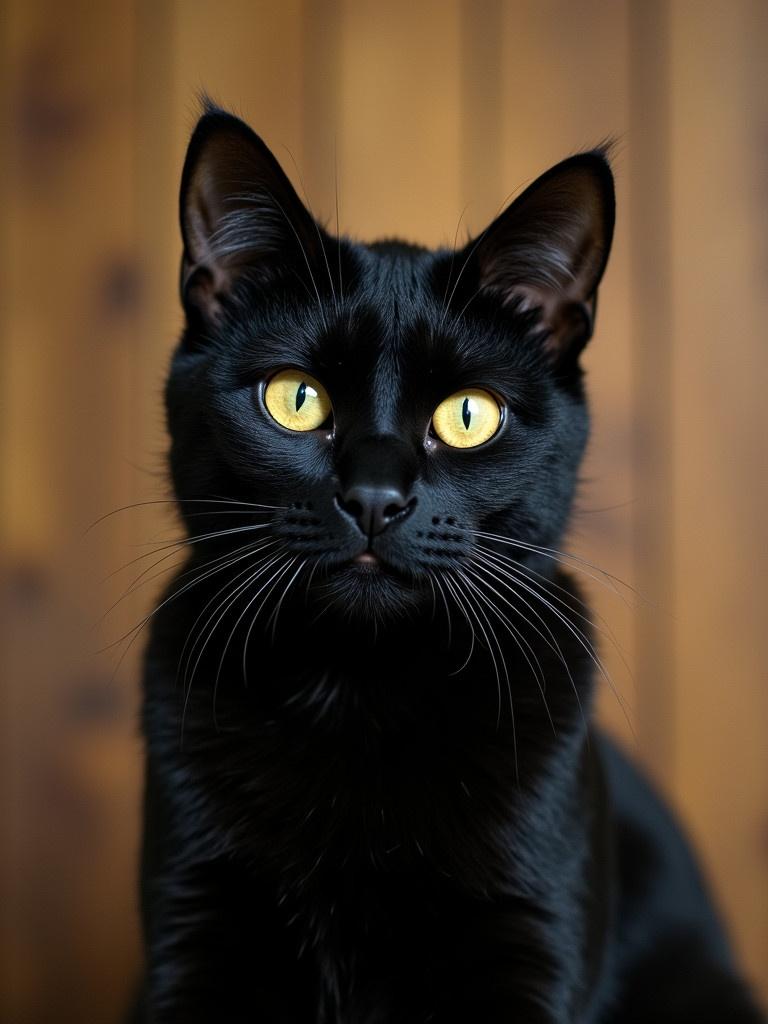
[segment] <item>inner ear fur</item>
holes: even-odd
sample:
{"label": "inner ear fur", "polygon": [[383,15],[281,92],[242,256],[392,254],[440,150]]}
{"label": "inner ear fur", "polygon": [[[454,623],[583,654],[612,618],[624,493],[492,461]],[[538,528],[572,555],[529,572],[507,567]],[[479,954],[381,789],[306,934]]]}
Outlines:
{"label": "inner ear fur", "polygon": [[185,162],[180,189],[180,221],[183,247],[180,284],[182,301],[188,314],[202,316],[204,320],[215,320],[239,280],[245,276],[257,282],[266,282],[292,269],[300,273],[315,256],[321,232],[275,158],[263,141],[240,119],[209,104],[191,136]]}
{"label": "inner ear fur", "polygon": [[552,361],[577,356],[592,334],[596,308],[596,293],[609,256],[615,219],[615,201],[613,181],[605,147],[568,158],[546,172],[513,201],[474,244],[480,290],[499,296],[504,305],[513,305],[522,311],[535,311],[545,338],[544,345]]}

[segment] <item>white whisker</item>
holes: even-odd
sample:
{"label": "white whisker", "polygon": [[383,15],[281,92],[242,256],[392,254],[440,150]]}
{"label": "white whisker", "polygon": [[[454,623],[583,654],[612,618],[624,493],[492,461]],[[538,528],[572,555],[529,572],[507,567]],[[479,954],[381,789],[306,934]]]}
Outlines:
{"label": "white whisker", "polygon": [[[482,616],[492,637],[501,662],[505,678],[509,701],[516,778],[519,783],[519,770],[515,716],[511,682],[502,647],[490,620],[482,607],[475,608],[469,601],[469,610],[475,613],[476,619],[485,639],[495,667],[500,692],[500,678],[497,664],[488,635],[479,618],[478,613]],[[482,596],[479,590],[463,572],[459,571],[459,575],[471,591]],[[500,704],[497,720],[497,730],[500,725]]]}

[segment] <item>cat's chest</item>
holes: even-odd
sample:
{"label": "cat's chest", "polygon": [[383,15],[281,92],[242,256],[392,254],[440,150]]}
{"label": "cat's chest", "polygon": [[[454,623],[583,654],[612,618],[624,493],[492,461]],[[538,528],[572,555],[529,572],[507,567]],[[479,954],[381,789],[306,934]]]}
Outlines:
{"label": "cat's chest", "polygon": [[224,710],[217,732],[198,721],[193,738],[185,744],[184,772],[200,792],[211,832],[234,853],[283,872],[293,866],[298,877],[323,871],[394,871],[428,862],[439,872],[451,876],[462,856],[470,862],[494,860],[499,821],[508,821],[519,795],[511,746],[505,738],[474,734],[470,719],[460,722],[450,715],[378,717],[363,705],[300,714],[244,715]]}

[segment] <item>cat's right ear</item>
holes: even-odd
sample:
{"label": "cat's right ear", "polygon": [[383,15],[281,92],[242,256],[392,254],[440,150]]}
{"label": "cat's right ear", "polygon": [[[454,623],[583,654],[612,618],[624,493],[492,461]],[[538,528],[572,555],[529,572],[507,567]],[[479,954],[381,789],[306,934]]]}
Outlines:
{"label": "cat's right ear", "polygon": [[279,164],[264,142],[240,119],[207,103],[205,112],[197,123],[188,147],[180,188],[180,219],[183,247],[180,285],[182,302],[189,321],[214,322],[239,281],[245,277],[257,282],[268,282],[293,270],[305,277],[320,244],[320,229],[296,193]]}
{"label": "cat's right ear", "polygon": [[608,260],[614,228],[615,204],[613,177],[608,160],[609,144],[564,160],[537,179],[469,246],[466,261],[476,267],[478,292],[494,296],[504,305],[529,314],[540,330],[545,353],[554,365],[573,364],[593,332],[597,290]]}

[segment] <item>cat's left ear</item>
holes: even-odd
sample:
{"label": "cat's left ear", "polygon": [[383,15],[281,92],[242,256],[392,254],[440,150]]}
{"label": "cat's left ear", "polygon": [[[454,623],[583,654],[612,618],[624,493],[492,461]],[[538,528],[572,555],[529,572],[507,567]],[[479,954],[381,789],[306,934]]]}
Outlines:
{"label": "cat's left ear", "polygon": [[314,285],[313,266],[319,266],[318,250],[322,251],[322,229],[316,224],[268,147],[243,121],[207,101],[189,144],[182,175],[180,195],[180,220],[183,248],[180,285],[182,302],[190,322],[214,322],[242,279],[247,278],[256,283],[269,284],[281,278],[302,279],[307,274]]}
{"label": "cat's left ear", "polygon": [[475,242],[473,256],[479,276],[479,288],[524,311],[536,311],[542,329],[546,332],[545,347],[553,363],[575,359],[591,336],[596,312],[596,292],[608,259],[615,221],[615,200],[613,178],[604,148],[567,158],[537,179],[505,210]]}

